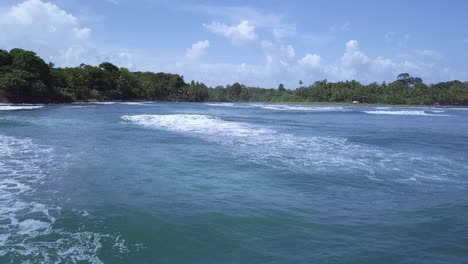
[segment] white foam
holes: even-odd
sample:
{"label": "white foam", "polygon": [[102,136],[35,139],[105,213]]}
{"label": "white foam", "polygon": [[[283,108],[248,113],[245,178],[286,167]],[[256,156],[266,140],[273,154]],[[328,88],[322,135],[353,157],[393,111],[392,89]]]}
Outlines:
{"label": "white foam", "polygon": [[280,133],[274,130],[245,123],[227,121],[214,117],[203,115],[195,115],[176,114],[172,115],[145,115],[123,116],[122,119],[145,127],[171,131],[187,135],[201,138],[208,141],[231,147],[236,150],[231,154],[247,157],[254,162],[264,164],[271,166],[312,167],[319,167],[320,164],[342,162],[331,156],[328,158],[321,158],[325,155],[332,155],[329,149],[346,149],[348,146],[346,139],[340,138],[310,137],[300,137],[285,133]]}
{"label": "white foam", "polygon": [[267,133],[272,133],[271,131],[259,128],[253,128],[246,124],[233,122],[227,122],[217,118],[205,115],[187,114],[175,114],[171,115],[145,115],[123,116],[122,119],[126,121],[132,122],[146,127],[157,128],[178,132],[201,134],[210,135],[215,134],[220,135],[241,137],[254,136]]}
{"label": "white foam", "polygon": [[38,234],[40,233],[38,232],[46,232],[50,230],[52,224],[34,219],[27,219],[18,223],[18,234],[23,235],[34,236]]}
{"label": "white foam", "polygon": [[[45,175],[40,165],[50,162],[50,149],[37,146],[27,139],[17,139],[12,137],[0,136],[0,220],[3,222],[0,225],[1,230],[8,230],[9,237],[1,242],[0,247],[8,244],[19,236],[26,236],[31,237],[37,235],[37,231],[43,231],[50,230],[51,225],[55,220],[50,213],[51,208],[42,204],[31,201],[26,201],[22,198],[32,194],[35,190],[30,185],[40,182],[44,179]],[[34,218],[28,218],[21,221],[19,219],[20,214],[23,217],[34,214]]]}
{"label": "white foam", "polygon": [[205,103],[203,104],[211,106],[226,107],[239,107],[242,105],[231,103]]}
{"label": "white foam", "polygon": [[341,111],[346,110],[342,107],[326,106],[309,106],[289,105],[259,105],[260,108],[272,110],[285,111]]}
{"label": "white foam", "polygon": [[137,102],[118,102],[119,104],[130,105],[146,105],[149,103]]}
{"label": "white foam", "polygon": [[119,102],[119,104],[130,105],[144,105],[142,103],[132,102]]}
{"label": "white foam", "polygon": [[92,104],[107,105],[115,104],[117,102],[91,102]]}
{"label": "white foam", "polygon": [[42,108],[45,106],[39,105],[0,105],[0,111],[11,111],[26,110],[30,110]]}
{"label": "white foam", "polygon": [[[430,157],[414,155],[409,153],[393,153],[367,145],[350,142],[344,138],[338,138],[310,136],[298,136],[247,123],[228,121],[219,118],[203,115],[176,114],[172,115],[132,115],[122,116],[123,120],[148,128],[170,131],[187,136],[196,137],[217,144],[227,146],[231,155],[243,159],[247,159],[252,162],[282,169],[303,170],[307,173],[314,171],[341,173],[345,174],[354,171],[353,175],[363,175],[369,178],[382,180],[383,175],[390,175],[399,179],[407,179],[414,177],[429,180],[438,180],[459,177],[453,168],[463,165],[440,157]],[[446,174],[441,177],[440,172]]]}
{"label": "white foam", "polygon": [[397,110],[393,111],[365,111],[363,112],[368,114],[383,115],[396,115],[415,116],[449,116],[451,115],[446,115],[436,114],[426,113],[425,111],[419,110]]}
{"label": "white foam", "polygon": [[[103,240],[109,240],[115,244],[117,250],[121,251],[125,249],[125,242],[110,235],[83,231],[71,232],[53,228],[62,208],[34,201],[33,195],[36,191],[34,187],[38,184],[43,184],[49,181],[46,168],[59,168],[60,166],[54,162],[56,160],[50,148],[34,144],[30,139],[21,139],[0,135],[0,256],[15,258],[19,256],[29,257],[32,263],[75,263],[79,262],[96,263],[102,263],[98,256],[98,252],[102,247]],[[90,214],[85,212],[80,217],[86,217]],[[57,237],[50,241],[50,235]]]}
{"label": "white foam", "polygon": [[263,104],[241,103],[205,103],[205,105],[214,106],[224,107],[247,108],[260,108],[269,110],[284,111],[342,111],[346,108],[335,106],[313,106],[299,105],[277,104]]}

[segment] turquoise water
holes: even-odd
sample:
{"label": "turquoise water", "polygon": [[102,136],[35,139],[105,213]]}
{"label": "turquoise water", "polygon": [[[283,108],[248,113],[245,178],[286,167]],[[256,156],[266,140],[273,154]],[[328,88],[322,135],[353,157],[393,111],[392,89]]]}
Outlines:
{"label": "turquoise water", "polygon": [[468,261],[468,109],[244,104],[147,103],[123,103],[34,106],[0,106],[0,263],[463,263]]}

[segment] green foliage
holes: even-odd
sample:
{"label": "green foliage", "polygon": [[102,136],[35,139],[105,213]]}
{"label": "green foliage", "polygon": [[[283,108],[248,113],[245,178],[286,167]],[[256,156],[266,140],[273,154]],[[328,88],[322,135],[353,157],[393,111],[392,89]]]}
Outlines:
{"label": "green foliage", "polygon": [[182,92],[182,94],[178,94],[182,96],[180,99],[185,99],[185,101],[194,102],[201,102],[206,101],[209,97],[209,90],[207,86],[202,83],[201,84],[197,82],[192,81],[190,85],[185,86]]}
{"label": "green foliage", "polygon": [[3,67],[11,65],[13,62],[13,57],[8,51],[2,50],[0,48],[0,67]]}
{"label": "green foliage", "polygon": [[285,91],[284,84],[279,84],[278,89],[278,91],[283,92]]}
{"label": "green foliage", "polygon": [[206,101],[231,102],[352,102],[390,104],[415,104],[428,105],[433,104],[468,105],[468,83],[457,81],[443,82],[431,85],[425,85],[420,77],[413,77],[407,73],[399,74],[394,82],[387,84],[372,83],[365,85],[353,80],[333,83],[326,80],[317,81],[308,86],[304,86],[302,81],[299,81],[299,88],[292,90],[285,89],[283,84],[279,84],[278,89],[266,89],[254,87],[248,87],[237,82],[230,85],[209,88],[205,84],[193,81],[189,84],[184,82],[183,76],[168,73],[138,72],[132,72],[125,68],[120,68],[108,62],[101,63],[98,67],[84,64],[77,67],[67,68],[54,68],[54,63],[46,63],[33,52],[20,49],[14,49],[9,52],[4,50],[0,50],[0,97],[12,102],[37,103],[82,101],[95,100],[130,100],[134,99],[145,100],[201,102]]}

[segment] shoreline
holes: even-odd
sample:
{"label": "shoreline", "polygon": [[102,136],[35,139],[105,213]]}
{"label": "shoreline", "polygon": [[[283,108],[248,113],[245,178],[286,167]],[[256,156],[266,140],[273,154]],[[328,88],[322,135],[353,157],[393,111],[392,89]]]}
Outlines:
{"label": "shoreline", "polygon": [[381,107],[399,107],[422,108],[426,107],[439,108],[468,108],[468,105],[409,105],[402,104],[394,105],[389,104],[369,103],[359,103],[337,102],[227,102],[217,101],[195,102],[189,102],[181,101],[183,102],[171,101],[158,101],[136,100],[114,100],[112,101],[78,101],[63,103],[15,103],[0,101],[0,106],[11,105],[23,106],[32,105],[55,105],[78,104],[91,104],[114,103],[123,103],[127,102],[144,103],[253,103],[251,104],[260,103],[264,104],[285,105],[305,105],[328,106],[362,106],[367,107],[365,106],[374,107],[372,106]]}

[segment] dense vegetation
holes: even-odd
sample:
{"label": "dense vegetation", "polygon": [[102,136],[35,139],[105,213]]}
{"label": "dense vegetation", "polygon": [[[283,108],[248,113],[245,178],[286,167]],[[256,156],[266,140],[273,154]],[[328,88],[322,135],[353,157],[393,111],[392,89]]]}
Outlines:
{"label": "dense vegetation", "polygon": [[103,100],[138,100],[182,101],[199,102],[204,101],[239,102],[350,102],[392,104],[418,104],[468,105],[468,82],[452,81],[428,85],[424,84],[421,78],[413,77],[406,73],[401,73],[393,83],[373,83],[364,85],[356,81],[349,81],[332,83],[326,80],[318,81],[309,86],[305,86],[299,81],[300,87],[294,90],[288,90],[281,84],[275,89],[267,89],[245,86],[238,83],[210,88],[202,83],[195,82],[185,83],[183,76],[176,74],[144,72],[131,72],[125,68],[120,68],[108,62],[103,62],[97,67],[84,64],[73,68],[57,68],[51,63],[47,63],[33,52],[20,49],[14,49],[10,51],[0,50],[0,100],[17,103],[42,103]]}

